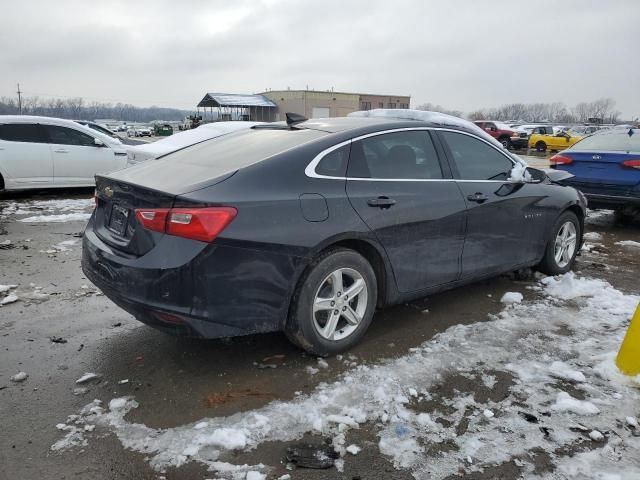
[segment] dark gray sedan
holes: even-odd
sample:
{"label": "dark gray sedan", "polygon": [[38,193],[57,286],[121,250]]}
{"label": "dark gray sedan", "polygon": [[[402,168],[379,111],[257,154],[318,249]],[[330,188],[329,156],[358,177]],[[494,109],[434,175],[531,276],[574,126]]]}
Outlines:
{"label": "dark gray sedan", "polygon": [[171,333],[216,337],[282,330],[299,346],[318,355],[334,354],[352,347],[365,333],[376,309],[525,267],[535,267],[548,274],[568,272],[581,245],[586,202],[576,189],[558,184],[544,172],[527,167],[471,123],[436,115],[426,121],[388,118],[335,118],[262,125],[189,147],[152,162],[97,177],[97,207],[87,227],[83,243],[83,268],[87,276],[110,298],[141,321]]}

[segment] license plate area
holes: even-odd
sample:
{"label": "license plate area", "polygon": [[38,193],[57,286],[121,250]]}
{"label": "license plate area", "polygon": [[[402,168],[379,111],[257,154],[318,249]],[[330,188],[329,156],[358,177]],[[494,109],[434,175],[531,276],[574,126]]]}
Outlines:
{"label": "license plate area", "polygon": [[120,236],[124,237],[126,230],[128,222],[129,214],[129,210],[116,204],[112,206],[107,227],[108,229],[113,232]]}

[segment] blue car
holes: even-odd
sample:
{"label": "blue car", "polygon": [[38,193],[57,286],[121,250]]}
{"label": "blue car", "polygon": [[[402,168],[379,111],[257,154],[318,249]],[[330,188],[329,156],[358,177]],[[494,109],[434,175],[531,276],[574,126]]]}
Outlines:
{"label": "blue car", "polygon": [[587,197],[591,208],[597,209],[601,208],[612,209],[623,216],[633,215],[640,210],[640,129],[635,128],[625,129],[614,128],[586,137],[569,148],[550,158],[551,168],[568,172],[575,176],[562,182],[581,190]]}

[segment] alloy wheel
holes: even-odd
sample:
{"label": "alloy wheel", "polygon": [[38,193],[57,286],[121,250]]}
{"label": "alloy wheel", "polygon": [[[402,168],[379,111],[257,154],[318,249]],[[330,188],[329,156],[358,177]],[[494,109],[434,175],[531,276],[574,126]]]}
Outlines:
{"label": "alloy wheel", "polygon": [[575,252],[577,244],[577,235],[576,228],[573,222],[567,221],[560,228],[556,237],[554,247],[554,259],[559,268],[565,268],[571,261]]}
{"label": "alloy wheel", "polygon": [[315,295],[312,310],[313,323],[316,330],[321,337],[327,340],[334,341],[345,339],[355,332],[360,324],[366,312],[368,296],[368,288],[362,275],[357,271],[351,268],[340,268],[329,274],[322,282]]}

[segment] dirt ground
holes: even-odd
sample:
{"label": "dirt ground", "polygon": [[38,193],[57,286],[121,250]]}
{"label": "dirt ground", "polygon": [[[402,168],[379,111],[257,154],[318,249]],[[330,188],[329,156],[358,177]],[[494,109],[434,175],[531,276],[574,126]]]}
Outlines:
{"label": "dirt ground", "polygon": [[[142,455],[125,449],[113,434],[99,435],[85,447],[57,453],[49,449],[62,435],[54,426],[95,398],[108,402],[111,398],[133,394],[141,406],[129,414],[127,420],[158,428],[174,427],[206,417],[224,416],[262,406],[270,401],[293,399],[297,392],[311,392],[319,383],[333,381],[350,366],[334,358],[327,359],[329,367],[309,376],[307,366],[317,366],[317,361],[292,346],[281,333],[217,340],[198,340],[171,337],[143,325],[102,296],[82,274],[79,263],[81,254],[80,241],[61,251],[51,248],[66,240],[77,239],[83,228],[83,221],[30,224],[9,219],[0,220],[0,241],[10,239],[14,248],[0,249],[0,284],[19,284],[18,290],[47,292],[46,300],[33,296],[0,308],[0,417],[3,423],[0,438],[0,479],[34,479],[159,478]],[[374,364],[384,359],[398,357],[453,325],[470,323],[502,309],[499,298],[506,291],[520,291],[526,300],[537,294],[526,288],[532,282],[504,276],[377,312],[365,340],[351,352],[357,364]],[[255,450],[234,454],[233,463],[263,463],[275,467],[269,479],[289,472],[293,479],[413,479],[409,472],[398,470],[379,452],[374,431],[363,427],[347,438],[365,447],[362,452],[346,461],[344,473],[332,470],[285,470],[283,459],[287,444],[276,442],[265,443]],[[611,213],[595,215],[586,230],[603,234],[596,250],[578,257],[576,270],[583,274],[603,278],[622,291],[638,293],[639,256],[630,249],[622,249],[616,242],[622,240],[640,241],[640,225],[617,225]],[[481,381],[455,375],[444,380],[439,388],[473,392],[477,396],[504,396],[511,382],[508,376],[500,379],[500,387],[487,392]],[[520,469],[515,461],[462,478],[517,478]],[[166,472],[166,478],[193,479],[211,478],[204,466],[194,463]],[[55,198],[88,198],[93,193],[89,190],[17,195],[18,202]],[[86,372],[100,373],[100,380],[87,384],[88,393],[74,396],[75,381]],[[24,383],[12,383],[9,378],[20,370],[30,375]],[[541,455],[536,461],[544,472],[549,459]],[[443,408],[435,393],[430,409]]]}

